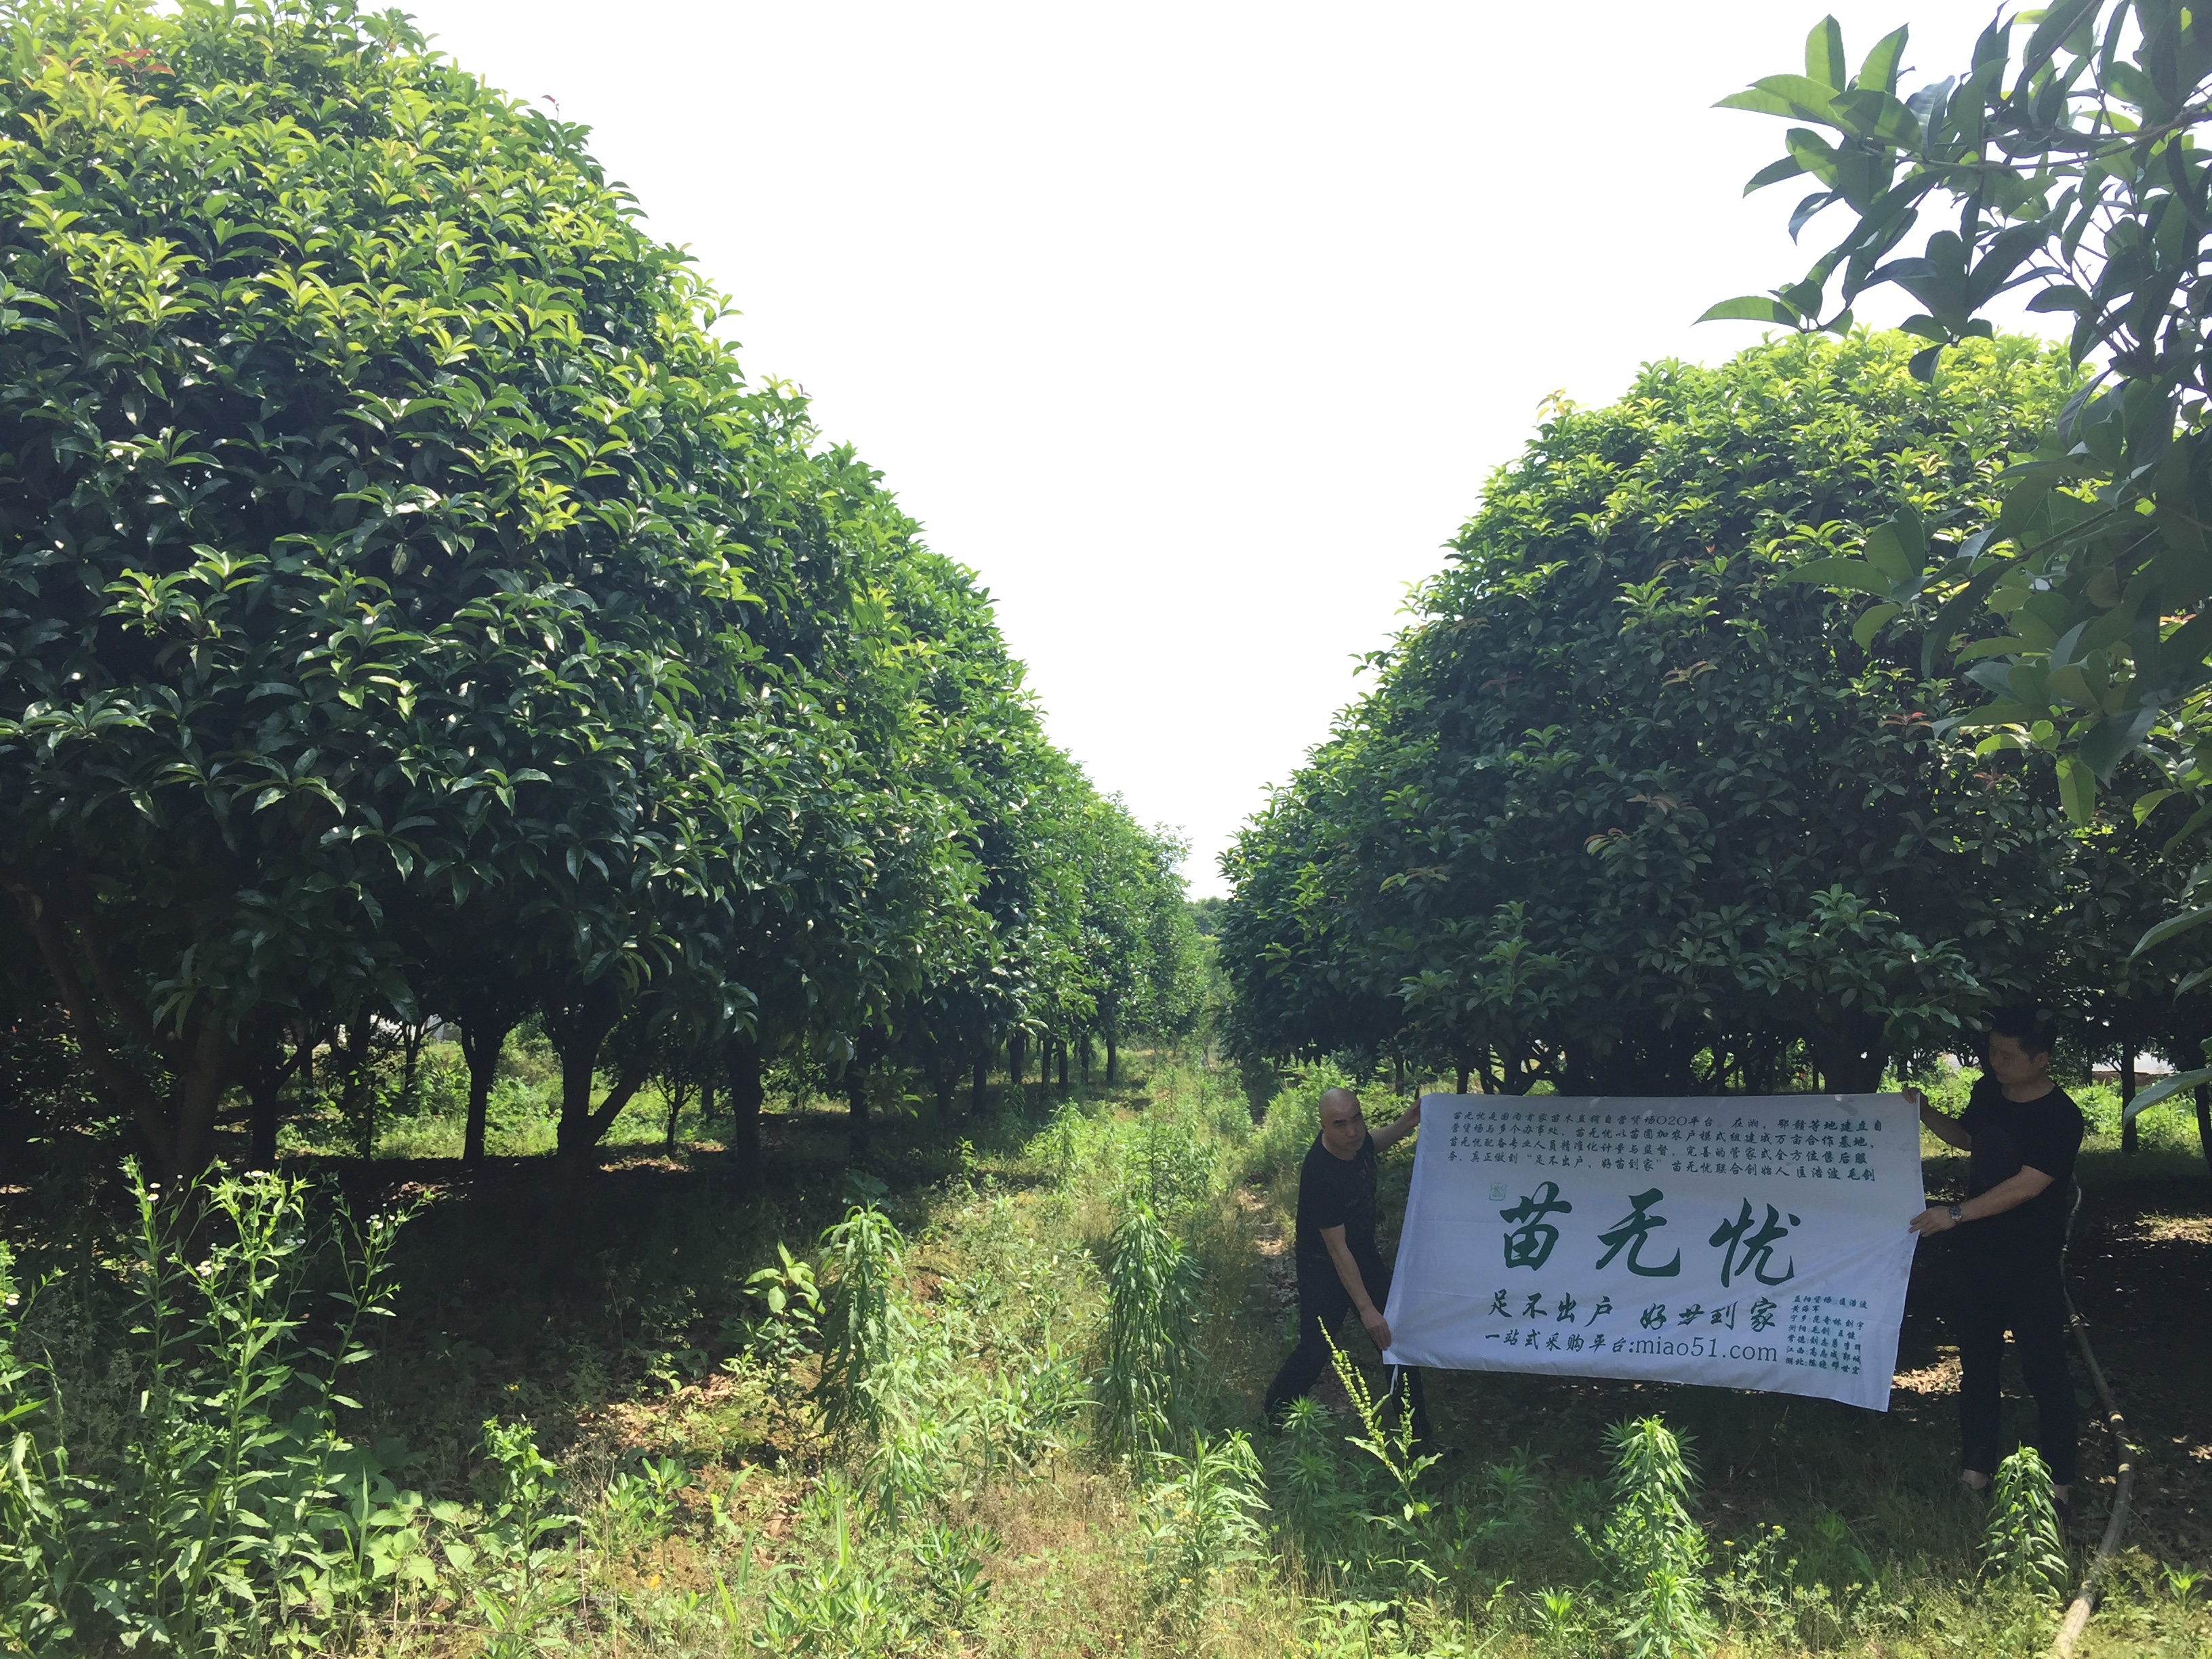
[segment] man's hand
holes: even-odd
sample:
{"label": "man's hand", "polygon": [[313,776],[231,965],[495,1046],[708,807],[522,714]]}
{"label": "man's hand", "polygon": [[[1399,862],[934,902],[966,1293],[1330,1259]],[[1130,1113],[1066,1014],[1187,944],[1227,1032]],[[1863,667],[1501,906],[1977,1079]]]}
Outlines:
{"label": "man's hand", "polygon": [[1959,1224],[1948,1206],[1936,1206],[1927,1208],[1910,1222],[1909,1230],[1917,1236],[1926,1237],[1948,1231]]}
{"label": "man's hand", "polygon": [[1930,1103],[1923,1091],[1916,1087],[1908,1086],[1899,1091],[1903,1097],[1916,1106],[1920,1121],[1928,1130],[1947,1144],[1961,1150],[1970,1150],[1972,1139],[1959,1121],[1937,1109]]}
{"label": "man's hand", "polygon": [[1359,1316],[1364,1328],[1380,1350],[1387,1350],[1391,1344],[1391,1332],[1387,1322],[1380,1310],[1370,1304],[1360,1310]]}
{"label": "man's hand", "polygon": [[1390,1124],[1371,1132],[1371,1138],[1378,1152],[1388,1148],[1413,1133],[1419,1127],[1420,1115],[1420,1104],[1419,1098]]}

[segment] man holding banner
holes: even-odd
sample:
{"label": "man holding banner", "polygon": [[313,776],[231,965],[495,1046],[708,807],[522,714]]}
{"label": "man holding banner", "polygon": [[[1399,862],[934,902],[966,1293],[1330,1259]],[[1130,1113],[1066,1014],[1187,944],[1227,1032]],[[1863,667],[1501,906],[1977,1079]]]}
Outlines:
{"label": "man holding banner", "polygon": [[2076,1462],[2078,1415],[2064,1347],[2065,1311],[2061,1275],[2068,1190],[2085,1125],[2077,1106],[2049,1077],[2055,1026],[2032,1006],[2001,1011],[1984,1042],[1984,1071],[1958,1120],[1936,1110],[1917,1090],[1907,1091],[1930,1133],[1969,1154],[1968,1196],[1960,1203],[1928,1207],[1911,1222],[1911,1231],[1923,1238],[1959,1229],[1961,1482],[1975,1492],[1987,1490],[1999,1459],[2002,1408],[1999,1368],[2008,1327],[2020,1351],[2024,1377],[2039,1406],[2040,1452],[2049,1469],[2062,1519],[2067,1516]]}
{"label": "man holding banner", "polygon": [[[1377,1154],[1417,1131],[1421,1110],[1418,1102],[1392,1123],[1370,1133],[1354,1092],[1333,1087],[1320,1097],[1320,1130],[1301,1166],[1295,1249],[1298,1304],[1298,1342],[1267,1389],[1263,1411],[1267,1422],[1278,1425],[1291,1402],[1308,1392],[1329,1359],[1328,1342],[1348,1310],[1354,1312],[1379,1351],[1390,1346],[1391,1329],[1382,1310],[1390,1295],[1392,1274],[1381,1261],[1376,1241]],[[1402,1385],[1412,1408],[1414,1433],[1425,1439],[1430,1432],[1419,1372],[1393,1369],[1389,1395],[1396,1399]]]}
{"label": "man holding banner", "polygon": [[1917,1121],[1899,1095],[1801,1094],[1770,1097],[1654,1097],[1477,1095],[1428,1096],[1395,1275],[1381,1323],[1391,1364],[1685,1382],[1794,1393],[1886,1410],[1915,1238],[1905,1224],[1923,1209]]}

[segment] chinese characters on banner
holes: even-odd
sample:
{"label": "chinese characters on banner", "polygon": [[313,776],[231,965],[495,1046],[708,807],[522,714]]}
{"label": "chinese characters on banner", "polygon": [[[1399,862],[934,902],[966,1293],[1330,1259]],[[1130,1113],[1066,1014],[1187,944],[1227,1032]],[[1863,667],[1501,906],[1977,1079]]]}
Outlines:
{"label": "chinese characters on banner", "polygon": [[1431,1095],[1425,1097],[1412,1186],[1386,1316],[1394,1336],[1392,1362],[1453,1369],[1518,1370],[1683,1382],[1820,1396],[1886,1411],[1914,1241],[1906,1224],[1923,1206],[1917,1112],[1899,1096],[1640,1098]]}

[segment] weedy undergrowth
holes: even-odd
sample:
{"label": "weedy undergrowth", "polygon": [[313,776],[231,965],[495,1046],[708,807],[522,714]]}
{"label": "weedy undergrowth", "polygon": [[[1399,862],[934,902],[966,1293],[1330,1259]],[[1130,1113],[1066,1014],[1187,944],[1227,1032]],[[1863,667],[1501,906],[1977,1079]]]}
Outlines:
{"label": "weedy undergrowth", "polygon": [[[195,1655],[313,1644],[294,1613],[325,1617],[359,1599],[422,1551],[395,1534],[420,1535],[420,1497],[394,1492],[372,1454],[349,1445],[337,1433],[341,1375],[370,1353],[360,1340],[363,1321],[388,1316],[394,1291],[389,1252],[404,1216],[381,1213],[360,1224],[336,1197],[322,1225],[310,1225],[305,1183],[266,1172],[216,1181],[164,1199],[131,1165],[136,1222],[121,1250],[128,1306],[121,1310],[131,1404],[118,1443],[88,1458],[73,1441],[70,1386],[37,1321],[39,1297],[57,1290],[57,1275],[23,1292],[10,1282],[0,1316],[0,1422],[15,1426],[0,1515],[0,1632],[23,1651],[114,1643]],[[334,1256],[337,1282],[318,1291],[313,1276]]]}
{"label": "weedy undergrowth", "polygon": [[1102,1440],[1109,1449],[1143,1456],[1165,1451],[1180,1440],[1186,1426],[1188,1379],[1198,1356],[1191,1340],[1198,1286],[1197,1266],[1149,1206],[1139,1204],[1130,1211],[1109,1240],[1107,1264],[1108,1314],[1103,1364],[1098,1376]]}
{"label": "weedy undergrowth", "polygon": [[2044,1595],[2056,1595],[2064,1589],[2070,1570],[2060,1540],[2050,1470],[2035,1448],[2023,1446],[2002,1461],[1996,1472],[1982,1547],[1984,1577],[1992,1583],[2011,1583]]}
{"label": "weedy undergrowth", "polygon": [[1189,1457],[1162,1451],[1150,1462],[1158,1476],[1143,1491],[1141,1508],[1146,1535],[1146,1558],[1154,1604],[1173,1621],[1188,1625],[1207,1607],[1231,1603],[1226,1582],[1235,1570],[1259,1558],[1267,1537],[1260,1517],[1267,1510],[1264,1476],[1247,1437],[1234,1431],[1217,1442],[1198,1435]]}
{"label": "weedy undergrowth", "polygon": [[907,1245],[891,1220],[871,1200],[851,1207],[844,1220],[827,1231],[822,1239],[828,1288],[821,1316],[822,1363],[816,1397],[827,1433],[844,1445],[875,1443],[885,1426],[886,1403],[882,1389],[871,1385],[915,1334],[907,1310],[893,1292]]}
{"label": "weedy undergrowth", "polygon": [[1617,1619],[1615,1637],[1630,1659],[1669,1659],[1706,1652],[1717,1632],[1707,1609],[1706,1540],[1687,1510],[1695,1476],[1689,1450],[1661,1419],[1654,1417],[1613,1424],[1606,1433],[1613,1466],[1609,1485],[1612,1507],[1604,1528],[1601,1553],[1608,1570]]}
{"label": "weedy undergrowth", "polygon": [[1442,1581],[1429,1562],[1433,1505],[1421,1487],[1422,1478],[1439,1460],[1436,1455],[1416,1451],[1411,1411],[1403,1399],[1395,1399],[1393,1419],[1388,1423],[1359,1370],[1324,1329],[1334,1367],[1364,1432],[1348,1437],[1350,1443],[1375,1459],[1396,1488],[1392,1500],[1370,1519],[1396,1540],[1403,1553],[1391,1562],[1432,1586]]}
{"label": "weedy undergrowth", "polygon": [[559,1567],[567,1550],[560,1534],[577,1524],[577,1517],[562,1509],[563,1489],[559,1468],[543,1455],[529,1424],[504,1425],[490,1419],[483,1424],[483,1446],[487,1459],[485,1520],[467,1545],[449,1538],[443,1548],[458,1571],[479,1575],[470,1593],[487,1627],[486,1659],[516,1659],[539,1648],[542,1633],[573,1604],[579,1592],[574,1577]]}

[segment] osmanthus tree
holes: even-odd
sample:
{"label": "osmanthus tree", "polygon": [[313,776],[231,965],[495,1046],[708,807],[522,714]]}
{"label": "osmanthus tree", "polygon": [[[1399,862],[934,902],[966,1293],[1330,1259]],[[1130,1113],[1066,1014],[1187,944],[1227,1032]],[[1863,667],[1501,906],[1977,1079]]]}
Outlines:
{"label": "osmanthus tree", "polygon": [[[815,894],[754,860],[836,806],[860,741],[833,708],[865,550],[820,524],[826,468],[799,399],[746,381],[710,328],[720,302],[637,227],[571,128],[489,92],[395,18],[324,0],[242,9],[187,0],[180,5],[18,6],[0,31],[0,872],[84,1056],[170,1177],[204,1164],[217,1100],[239,1077],[245,1036],[268,1015],[417,1007],[425,954],[453,927],[579,1017],[563,1147],[604,1129],[591,1053],[647,986],[743,931],[803,933]],[[878,846],[907,832],[879,814],[861,840]]]}
{"label": "osmanthus tree", "polygon": [[1075,981],[1082,1009],[1069,1022],[1078,1033],[1095,1034],[1106,1048],[1108,1082],[1117,1079],[1119,1047],[1134,1031],[1179,1036],[1190,1030],[1202,1001],[1201,955],[1179,869],[1188,845],[1170,832],[1143,827],[1118,795],[1092,796],[1084,802],[1076,832],[1083,843],[1081,929]]}
{"label": "osmanthus tree", "polygon": [[[1706,314],[1813,329],[1841,327],[1849,313],[1826,317],[1832,284],[1843,307],[1883,284],[1902,287],[1925,308],[1904,325],[1925,341],[1914,371],[1963,405],[1972,390],[1949,377],[1946,349],[1990,331],[1984,312],[2000,295],[2027,293],[2030,309],[2072,318],[2069,357],[2096,372],[2016,455],[1990,514],[1923,544],[1908,535],[1847,539],[1802,576],[1871,598],[1868,623],[1917,633],[1924,665],[1954,665],[1978,690],[1960,718],[1990,752],[2027,747],[2051,757],[2072,819],[2089,824],[2124,757],[2141,752],[2163,773],[2134,803],[2175,842],[2191,842],[2212,817],[2204,799],[2212,774],[2212,612],[2202,608],[2212,588],[2212,434],[2206,430],[2212,374],[2206,254],[2212,160],[2200,140],[2212,113],[2212,19],[2185,0],[2062,0],[1991,22],[1960,73],[1902,90],[1905,29],[1881,40],[1853,74],[1837,22],[1825,18],[1808,36],[1804,73],[1769,76],[1722,103],[1791,120],[1785,155],[1752,179],[1749,191],[1803,174],[1818,186],[1797,205],[1793,230],[1840,207],[1849,228],[1802,280],[1765,295],[1725,301]],[[2212,916],[2200,902],[2145,934],[2148,947]],[[1921,237],[1923,213],[1956,215]]]}
{"label": "osmanthus tree", "polygon": [[1541,1078],[1568,1092],[1679,1092],[1777,1087],[1807,1072],[1828,1088],[1870,1088],[1892,1054],[1942,1045],[1986,999],[2035,986],[2075,850],[2055,804],[1943,729],[1953,707],[1914,661],[1876,650],[1845,605],[1789,576],[1894,516],[1938,536],[1990,510],[1996,470],[2067,395],[2065,364],[2030,341],[1983,341],[1959,353],[1951,372],[1971,396],[1941,397],[1911,378],[1909,340],[1863,334],[1755,348],[1720,368],[1654,365],[1613,408],[1556,412],[1519,460],[1494,474],[1445,571],[1419,591],[1416,623],[1380,659],[1381,682],[1242,838],[1227,866],[1237,886],[1221,927],[1222,957],[1240,995],[1235,1039],[1247,1053],[1390,1048],[1519,1091]]}

